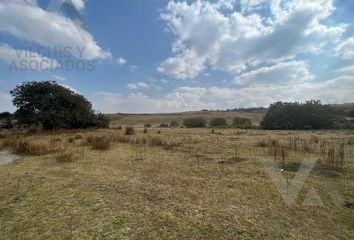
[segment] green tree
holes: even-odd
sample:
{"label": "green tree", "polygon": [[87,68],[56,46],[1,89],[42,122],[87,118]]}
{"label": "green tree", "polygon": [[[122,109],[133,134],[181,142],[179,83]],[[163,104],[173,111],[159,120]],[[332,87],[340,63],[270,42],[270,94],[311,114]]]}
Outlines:
{"label": "green tree", "polygon": [[333,125],[335,114],[333,109],[328,105],[322,105],[320,101],[311,100],[304,103],[288,103],[278,102],[271,104],[261,124],[264,129],[288,129],[292,130],[311,129],[324,129],[333,127]]}
{"label": "green tree", "polygon": [[217,118],[215,118],[210,121],[210,126],[213,127],[223,127],[227,126],[227,122],[225,118],[219,117]]}
{"label": "green tree", "polygon": [[190,117],[192,118],[188,118],[184,119],[183,124],[185,126],[188,128],[203,128],[205,127],[207,122],[206,121],[204,118],[200,117]]}
{"label": "green tree", "polygon": [[47,130],[70,128],[68,129],[81,128],[100,127],[107,126],[108,119],[104,115],[95,113],[90,102],[83,96],[52,81],[48,81],[38,82],[35,81],[31,82],[27,82],[17,85],[15,89],[10,92],[13,97],[13,104],[18,108],[14,115],[15,117],[21,125],[35,125],[40,126]]}
{"label": "green tree", "polygon": [[252,128],[253,126],[251,120],[247,118],[237,117],[233,119],[233,123],[232,126],[236,128],[245,129]]}

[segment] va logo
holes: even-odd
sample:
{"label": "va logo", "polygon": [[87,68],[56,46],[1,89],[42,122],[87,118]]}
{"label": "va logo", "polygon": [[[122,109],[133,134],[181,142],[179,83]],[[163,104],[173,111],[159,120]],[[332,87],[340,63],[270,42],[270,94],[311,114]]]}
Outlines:
{"label": "va logo", "polygon": [[[310,158],[302,162],[293,180],[289,183],[283,176],[280,170],[272,159],[260,159],[266,171],[277,188],[285,202],[290,208],[295,202],[299,193],[303,187],[310,174],[316,163],[317,159],[313,158]],[[323,206],[323,203],[318,193],[315,188],[311,187],[307,194],[303,203],[304,206]],[[342,206],[344,203],[344,201],[338,192],[332,187],[327,183],[325,183],[325,187],[327,192],[330,196],[334,204],[338,207]]]}
{"label": "va logo", "polygon": [[81,37],[85,36],[83,30],[86,30],[86,27],[84,26],[82,18],[79,11],[75,5],[72,0],[51,0],[48,6],[47,11],[52,12],[57,12],[61,10],[61,9],[67,14],[68,18],[72,21],[76,28],[79,33],[80,33]]}

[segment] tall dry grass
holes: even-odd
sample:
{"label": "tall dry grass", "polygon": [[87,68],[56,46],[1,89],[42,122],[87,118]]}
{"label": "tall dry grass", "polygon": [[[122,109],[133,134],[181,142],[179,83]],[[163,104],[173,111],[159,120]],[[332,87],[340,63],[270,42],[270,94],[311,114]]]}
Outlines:
{"label": "tall dry grass", "polygon": [[22,137],[17,138],[13,137],[11,138],[7,138],[2,142],[2,146],[3,148],[8,149],[14,153],[18,154],[29,155],[43,155],[52,153],[58,150],[58,145],[54,142],[52,141],[38,140],[27,139]]}

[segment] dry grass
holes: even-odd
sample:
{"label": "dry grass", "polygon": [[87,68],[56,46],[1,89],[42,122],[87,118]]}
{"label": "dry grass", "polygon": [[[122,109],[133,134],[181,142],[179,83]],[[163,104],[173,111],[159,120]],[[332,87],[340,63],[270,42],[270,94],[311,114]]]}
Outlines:
{"label": "dry grass", "polygon": [[55,142],[50,141],[36,140],[24,138],[22,137],[16,138],[12,137],[14,138],[6,138],[2,143],[2,147],[6,149],[11,150],[13,153],[27,155],[43,155],[47,154],[52,153],[58,150],[58,148]]}
{"label": "dry grass", "polygon": [[61,153],[56,156],[56,161],[61,164],[76,162],[78,161],[78,157],[77,154],[70,152],[63,152],[65,153]]}
{"label": "dry grass", "polygon": [[112,139],[106,136],[89,136],[87,139],[87,143],[91,146],[93,150],[107,151],[110,149],[112,141]]}
{"label": "dry grass", "polygon": [[[349,131],[306,132],[294,131],[266,131],[256,130],[244,131],[240,134],[231,129],[218,129],[218,134],[212,134],[210,129],[166,129],[160,134],[153,128],[146,134],[138,127],[134,136],[127,136],[111,130],[89,132],[84,142],[53,141],[61,149],[67,151],[39,156],[24,155],[24,160],[12,165],[0,166],[0,223],[0,238],[7,239],[278,239],[351,239],[354,233],[354,215],[351,207],[354,202],[354,147],[348,144],[354,133]],[[325,140],[335,147],[335,156],[345,155],[343,165],[314,169],[311,173],[295,202],[291,207],[287,206],[259,160],[263,158],[274,159],[275,151],[278,167],[287,166],[282,176],[291,183],[299,164],[310,156],[321,158],[321,144]],[[302,205],[311,187],[315,189],[323,203],[321,207]],[[49,142],[53,139],[68,139],[73,133],[62,134],[29,138],[33,142]],[[346,201],[343,205],[336,206],[327,190],[328,184]],[[104,151],[97,151],[92,147],[97,142],[104,142],[108,139],[111,146]],[[66,164],[58,164],[61,157]]]}

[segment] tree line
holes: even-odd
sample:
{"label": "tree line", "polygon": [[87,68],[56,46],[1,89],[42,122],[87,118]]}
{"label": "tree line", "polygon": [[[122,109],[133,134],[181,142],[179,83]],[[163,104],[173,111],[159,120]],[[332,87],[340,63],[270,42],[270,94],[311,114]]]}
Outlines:
{"label": "tree line", "polygon": [[[14,114],[8,112],[0,113],[0,121],[2,128],[6,128],[10,129],[14,127],[13,119],[18,126],[35,126],[45,130],[62,129],[95,128],[105,128],[109,127],[109,120],[105,115],[93,110],[92,104],[82,95],[60,85],[53,81],[49,81],[35,82],[26,82],[18,85],[10,92],[13,98],[13,103],[17,109]],[[342,128],[354,128],[354,110],[343,111],[337,110],[329,105],[323,105],[320,101],[312,100],[304,103],[294,102],[276,102],[270,105],[259,127],[263,129],[284,130],[300,130],[319,129]],[[213,118],[208,122],[204,117],[191,117],[183,120],[182,126],[189,128],[220,127],[218,128],[231,127],[245,129],[259,128],[254,126],[250,119],[239,117],[234,118],[231,124],[228,124],[226,119],[222,117]],[[159,127],[178,127],[179,123],[173,120],[170,124],[162,123]]]}

